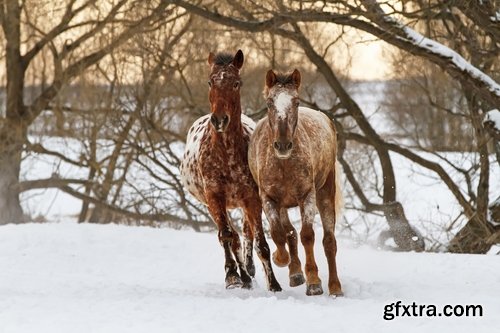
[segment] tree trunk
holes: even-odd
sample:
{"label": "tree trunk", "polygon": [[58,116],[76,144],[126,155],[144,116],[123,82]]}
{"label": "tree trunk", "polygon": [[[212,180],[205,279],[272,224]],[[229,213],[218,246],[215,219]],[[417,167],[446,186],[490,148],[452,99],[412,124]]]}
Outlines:
{"label": "tree trunk", "polygon": [[5,122],[4,126],[0,128],[0,224],[24,222],[22,209],[20,204],[18,188],[20,171],[23,137],[23,131],[19,128],[13,128]]}
{"label": "tree trunk", "polygon": [[0,119],[0,224],[23,221],[23,212],[20,204],[18,188],[22,152],[26,137],[27,129],[23,119],[25,108],[23,102],[24,75],[25,69],[23,60],[20,51],[20,19],[21,9],[18,1],[7,1],[2,9],[6,19],[2,22],[5,38],[5,54],[7,81],[6,98],[6,114],[4,119]]}
{"label": "tree trunk", "polygon": [[474,128],[476,145],[476,150],[479,154],[480,170],[480,175],[477,190],[476,206],[475,214],[471,217],[467,223],[450,242],[448,249],[450,252],[465,253],[485,253],[491,248],[492,244],[488,239],[495,233],[495,228],[488,222],[488,217],[490,166],[487,144],[489,138],[482,122],[482,117],[480,111],[481,106],[478,102],[475,95],[464,89],[471,116],[471,122]]}
{"label": "tree trunk", "polygon": [[483,222],[477,215],[470,219],[467,223],[455,236],[450,242],[448,248],[449,251],[455,253],[468,253],[483,254],[489,251],[492,245],[488,240],[495,232],[494,228],[491,224]]}

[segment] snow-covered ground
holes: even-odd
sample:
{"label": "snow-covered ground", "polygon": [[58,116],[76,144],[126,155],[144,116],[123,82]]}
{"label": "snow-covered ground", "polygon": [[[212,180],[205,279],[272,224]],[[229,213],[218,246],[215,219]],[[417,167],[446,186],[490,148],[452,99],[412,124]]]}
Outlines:
{"label": "snow-covered ground", "polygon": [[[223,254],[215,234],[136,227],[66,223],[5,225],[0,227],[0,332],[223,332],[472,332],[498,332],[500,325],[500,262],[496,256],[413,253],[394,253],[374,250],[366,247],[353,248],[346,242],[339,242],[338,269],[346,297],[334,299],[327,296],[306,297],[304,287],[288,288],[287,269],[275,268],[278,279],[284,288],[283,292],[275,294],[266,291],[263,273],[259,263],[254,290],[224,290]],[[396,317],[391,321],[383,320],[384,306],[399,301],[406,304],[436,305],[439,312],[445,304],[456,305],[478,304],[483,307],[483,317]],[[326,288],[326,264],[319,240],[316,254],[321,277]],[[322,238],[318,227],[317,241]]]}

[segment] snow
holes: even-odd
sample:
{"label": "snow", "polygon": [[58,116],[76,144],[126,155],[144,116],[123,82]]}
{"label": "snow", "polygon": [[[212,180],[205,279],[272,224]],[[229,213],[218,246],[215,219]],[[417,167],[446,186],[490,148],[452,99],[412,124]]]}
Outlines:
{"label": "snow", "polygon": [[493,109],[486,113],[486,116],[485,121],[491,121],[494,125],[495,129],[498,131],[500,131],[500,111],[497,109]]}
{"label": "snow", "polygon": [[491,16],[490,19],[492,22],[497,23],[495,22],[500,22],[500,11],[497,11],[495,14],[495,16]]}
{"label": "snow", "polygon": [[[205,234],[167,229],[66,223],[39,224],[4,225],[0,229],[0,332],[239,332],[468,332],[473,331],[496,332],[500,326],[500,301],[500,262],[496,256],[413,253],[395,253],[372,250],[366,247],[354,248],[339,240],[338,269],[346,297],[334,299],[327,296],[306,297],[304,286],[289,288],[287,282],[287,269],[274,267],[284,292],[274,294],[265,290],[264,274],[259,263],[256,275],[256,287],[252,290],[224,290],[223,252],[214,233]],[[383,319],[384,306],[401,300],[405,304],[433,304],[439,308],[447,304],[478,304],[483,306],[483,317],[403,317],[388,321]],[[326,261],[318,240],[316,256],[324,289],[326,285]],[[316,224],[317,239],[322,239]]]}

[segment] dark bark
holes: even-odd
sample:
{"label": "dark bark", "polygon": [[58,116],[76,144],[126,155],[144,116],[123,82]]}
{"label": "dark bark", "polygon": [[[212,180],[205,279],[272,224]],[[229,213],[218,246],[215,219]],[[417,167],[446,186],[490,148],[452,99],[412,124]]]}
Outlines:
{"label": "dark bark", "polygon": [[20,17],[21,9],[18,1],[6,1],[0,10],[4,13],[6,19],[1,22],[5,37],[5,43],[6,51],[5,55],[7,79],[6,104],[6,114],[4,119],[0,119],[0,224],[15,222],[20,222],[24,219],[18,195],[14,188],[19,182],[22,148],[26,140],[26,125],[22,120],[25,110],[23,102],[24,71],[20,49]]}
{"label": "dark bark", "polygon": [[[95,166],[97,162],[97,139],[99,128],[97,125],[94,125],[91,131],[90,146],[90,159],[92,162],[89,167],[89,173],[87,179],[93,182],[96,177],[97,170]],[[82,200],[82,207],[78,219],[79,223],[85,222],[88,216],[89,212],[89,207],[90,203],[86,200]],[[86,196],[90,196],[92,189],[91,185],[86,185],[84,192]]]}
{"label": "dark bark", "polygon": [[18,223],[23,221],[23,214],[18,195],[15,189],[18,184],[20,171],[22,146],[25,136],[25,132],[21,127],[13,131],[9,121],[5,121],[2,127],[0,127],[0,224],[13,223]]}

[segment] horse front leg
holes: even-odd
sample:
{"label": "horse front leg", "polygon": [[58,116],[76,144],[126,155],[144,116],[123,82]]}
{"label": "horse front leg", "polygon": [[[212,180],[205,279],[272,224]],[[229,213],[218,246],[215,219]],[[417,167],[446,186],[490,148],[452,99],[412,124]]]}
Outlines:
{"label": "horse front leg", "polygon": [[218,228],[218,239],[224,250],[225,258],[225,273],[226,271],[225,283],[226,289],[240,288],[243,284],[243,283],[237,271],[237,266],[232,254],[232,246],[235,232],[229,222],[229,217],[226,210],[224,196],[212,194],[213,195],[207,195],[207,199],[208,209],[211,216]]}
{"label": "horse front leg", "polygon": [[292,288],[303,284],[305,280],[301,267],[301,263],[298,254],[298,239],[296,230],[292,224],[289,219],[288,213],[286,208],[280,208],[280,220],[283,227],[286,233],[286,238],[288,246],[289,252],[291,258],[289,266],[289,284]]}
{"label": "horse front leg", "polygon": [[284,229],[281,223],[280,216],[279,208],[276,202],[271,199],[267,195],[263,194],[262,201],[263,208],[270,225],[271,236],[277,248],[273,255],[273,260],[276,265],[280,267],[286,267],[290,262],[290,257],[288,252],[285,247],[286,241],[286,234]]}
{"label": "horse front leg", "polygon": [[[243,251],[238,233],[230,223],[233,237],[231,244],[232,253],[236,259],[236,261],[240,270],[240,274],[243,285],[241,286],[246,289],[252,289],[252,280],[250,275],[247,270],[246,261],[245,262]],[[229,213],[226,214],[229,216]]]}
{"label": "horse front leg", "polygon": [[262,205],[259,198],[255,198],[246,203],[245,208],[244,206],[245,219],[248,220],[253,232],[256,242],[255,249],[263,265],[266,276],[268,290],[275,292],[281,291],[282,289],[275,276],[272,268],[270,250],[264,234],[262,223]]}
{"label": "horse front leg", "polygon": [[321,295],[323,292],[320,279],[318,275],[318,268],[315,261],[314,252],[314,248],[315,236],[313,226],[314,217],[316,212],[315,199],[315,192],[314,190],[307,194],[304,200],[299,204],[302,218],[302,226],[300,234],[301,240],[305,251],[306,259],[305,267],[306,279],[306,295],[310,296],[313,295]]}
{"label": "horse front leg", "polygon": [[335,178],[333,171],[328,177],[325,184],[317,193],[317,204],[322,222],[324,232],[323,243],[324,251],[327,258],[329,271],[329,279],[328,286],[330,295],[339,296],[343,296],[343,294],[340,281],[338,277],[336,261],[337,245],[335,236],[336,212],[341,207],[336,207],[336,203],[335,196],[340,194],[336,193]]}

